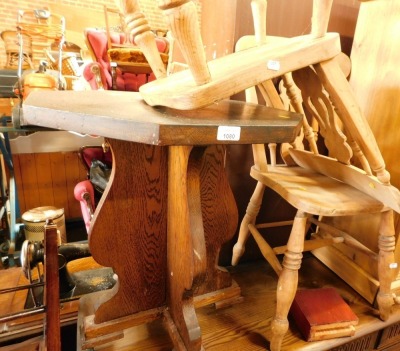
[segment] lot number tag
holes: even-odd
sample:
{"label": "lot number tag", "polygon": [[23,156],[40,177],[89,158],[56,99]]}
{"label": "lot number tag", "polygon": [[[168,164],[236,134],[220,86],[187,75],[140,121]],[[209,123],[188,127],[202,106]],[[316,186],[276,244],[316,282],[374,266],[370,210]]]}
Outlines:
{"label": "lot number tag", "polygon": [[240,135],[241,129],[240,127],[232,126],[219,126],[218,129],[217,136],[217,140],[228,141],[239,141],[240,139]]}

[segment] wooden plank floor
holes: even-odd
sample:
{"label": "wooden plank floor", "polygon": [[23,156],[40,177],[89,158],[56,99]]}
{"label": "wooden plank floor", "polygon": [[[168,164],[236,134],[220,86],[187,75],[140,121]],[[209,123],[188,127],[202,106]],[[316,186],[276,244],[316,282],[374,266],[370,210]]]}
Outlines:
{"label": "wooden plank floor", "polygon": [[[15,339],[37,335],[43,332],[43,325],[44,313],[37,314],[16,318],[0,325],[0,351],[2,348],[1,346],[12,343]],[[13,292],[0,294],[0,316],[4,317],[7,315],[15,315],[23,311],[28,295],[28,289]],[[29,281],[23,273],[21,267],[14,267],[8,269],[0,270],[0,288],[3,289],[19,286],[28,285]],[[79,299],[62,301],[60,313],[61,323],[62,326],[70,325],[76,323],[78,313]],[[91,257],[79,259],[68,262],[68,271],[71,274],[81,271],[91,270],[103,267],[98,264]],[[33,279],[38,279],[35,275],[37,271],[33,270]],[[40,270],[43,272],[43,268]]]}
{"label": "wooden plank floor", "polygon": [[[252,351],[269,349],[270,325],[275,310],[275,293],[277,278],[268,264],[263,261],[241,265],[230,269],[235,280],[242,287],[243,302],[217,310],[212,306],[203,307],[196,310],[202,332],[205,351]],[[389,321],[383,322],[378,318],[376,310],[351,288],[312,256],[306,254],[300,271],[299,288],[313,288],[334,286],[361,320],[356,329],[355,336],[310,343],[304,341],[293,322],[284,340],[282,351],[302,350],[307,351],[318,351],[331,350],[336,347],[400,321],[400,306],[394,306],[392,315]],[[170,351],[173,347],[168,335],[162,326],[161,319],[148,324],[125,330],[125,338],[95,349],[105,351]],[[73,301],[63,304],[62,313],[72,323],[76,317],[77,301]],[[10,332],[19,325],[22,321],[9,322]],[[3,301],[2,307],[15,307],[13,303]],[[1,282],[4,287],[8,286],[8,278],[2,277]],[[41,326],[34,323],[37,328],[36,332],[40,331]],[[32,329],[32,321],[25,320]],[[85,265],[80,262],[80,269],[84,269]],[[4,333],[0,337],[0,342],[4,340]],[[3,271],[2,273],[14,273],[14,271]],[[94,268],[91,263],[86,269]],[[41,317],[31,317],[35,320],[39,318],[40,324]],[[20,277],[22,272],[17,272],[16,276]],[[9,309],[2,314],[10,313]]]}
{"label": "wooden plank floor", "polygon": [[[269,349],[270,325],[275,310],[275,292],[277,280],[276,276],[268,264],[263,261],[249,264],[242,264],[237,267],[230,269],[234,278],[242,288],[243,302],[217,310],[212,306],[203,307],[196,310],[203,337],[203,345],[206,351],[252,351]],[[378,318],[377,311],[352,289],[313,257],[306,254],[300,273],[299,288],[314,288],[331,286],[335,287],[342,296],[349,304],[360,320],[354,337],[339,338],[321,342],[305,342],[292,322],[290,330],[285,337],[282,350],[310,350],[319,351],[328,350],[385,327],[400,320],[400,311],[399,306],[394,306],[392,315],[389,321],[383,322]],[[105,351],[169,351],[173,348],[167,333],[163,328],[161,321],[157,320],[149,324],[125,330],[125,338],[95,349]]]}

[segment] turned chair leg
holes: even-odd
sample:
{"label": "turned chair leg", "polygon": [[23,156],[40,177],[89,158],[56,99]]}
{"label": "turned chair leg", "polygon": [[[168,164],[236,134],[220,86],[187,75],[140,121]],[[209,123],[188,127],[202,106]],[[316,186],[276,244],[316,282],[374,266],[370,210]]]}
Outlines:
{"label": "turned chair leg", "polygon": [[254,224],[260,209],[262,201],[265,188],[265,185],[260,182],[258,182],[254,192],[250,200],[246,210],[246,213],[241,223],[237,243],[233,246],[232,265],[236,265],[243,254],[245,250],[245,244],[250,234],[248,229],[249,224]]}
{"label": "turned chair leg", "polygon": [[296,292],[298,284],[298,271],[301,265],[307,219],[307,215],[300,211],[298,211],[295,218],[285,254],[282,265],[283,269],[279,277],[277,288],[277,298],[276,313],[272,323],[272,337],[270,345],[271,351],[280,351],[282,340],[288,329],[288,314]]}
{"label": "turned chair leg", "polygon": [[391,284],[394,278],[394,274],[396,266],[394,257],[395,241],[395,237],[393,215],[393,210],[383,212],[380,226],[379,245],[378,273],[379,277],[380,286],[377,298],[377,302],[379,309],[381,320],[387,320],[390,314],[391,308],[394,303],[393,296],[391,292]]}

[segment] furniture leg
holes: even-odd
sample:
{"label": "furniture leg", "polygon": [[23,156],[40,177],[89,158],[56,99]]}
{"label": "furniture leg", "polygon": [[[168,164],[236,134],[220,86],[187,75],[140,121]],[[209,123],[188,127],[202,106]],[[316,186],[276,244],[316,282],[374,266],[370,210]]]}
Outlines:
{"label": "furniture leg", "polygon": [[125,0],[124,13],[125,11],[125,20],[128,34],[132,34],[134,41],[142,50],[156,78],[161,78],[166,76],[166,69],[163,63],[156,45],[155,39],[147,20],[144,14],[140,10],[139,5],[137,0]]}
{"label": "furniture leg", "polygon": [[288,313],[296,292],[298,283],[298,271],[301,265],[302,255],[304,243],[304,237],[307,220],[307,215],[300,211],[298,211],[295,218],[290,236],[288,241],[287,248],[282,265],[283,269],[279,277],[277,288],[277,298],[276,313],[272,325],[272,337],[270,347],[272,351],[279,351],[281,348],[281,344],[284,336],[288,329]]}
{"label": "furniture leg", "polygon": [[[176,347],[183,347],[179,346],[181,342],[189,350],[196,350],[201,348],[201,335],[194,308],[194,304],[199,306],[220,301],[225,298],[237,298],[241,290],[233,287],[229,292],[225,289],[232,287],[232,280],[229,273],[217,265],[220,249],[223,243],[229,240],[233,236],[237,226],[237,208],[224,169],[225,146],[217,145],[206,147],[170,147],[169,156],[168,225],[168,303],[169,311],[167,327]],[[186,253],[184,258],[182,252]],[[218,292],[223,289],[223,293]]]}
{"label": "furniture leg", "polygon": [[179,44],[183,55],[189,67],[193,77],[197,85],[201,85],[209,82],[211,78],[207,64],[201,36],[199,23],[197,19],[197,12],[196,7],[193,1],[185,0],[158,0],[159,7],[163,10],[166,19],[173,36]]}
{"label": "furniture leg", "polygon": [[237,241],[233,248],[232,261],[232,265],[236,265],[243,254],[245,249],[245,244],[247,241],[250,234],[248,229],[249,224],[254,224],[260,209],[264,193],[265,187],[264,183],[258,182],[254,192],[251,197],[248,206],[247,206],[245,215],[241,223]]}
{"label": "furniture leg", "polygon": [[94,322],[98,324],[122,317],[164,306],[166,301],[165,270],[166,263],[167,193],[167,148],[141,144],[112,139],[107,139],[111,147],[113,158],[113,167],[109,182],[97,207],[89,234],[89,245],[94,259],[103,266],[111,267],[118,276],[118,283],[111,291],[113,295],[109,300],[104,302],[96,309]]}
{"label": "furniture leg", "polygon": [[[116,140],[108,140],[113,153],[113,174],[95,213],[89,238],[93,256],[98,262],[113,268],[118,277],[118,282],[112,290],[100,293],[95,299],[85,299],[80,308],[88,311],[79,323],[83,325],[82,338],[86,341],[83,348],[103,343],[102,333],[108,330],[107,340],[123,337],[122,331],[126,325],[135,325],[155,319],[164,314],[165,324],[177,350],[197,350],[201,348],[201,335],[195,311],[195,307],[237,298],[241,289],[233,285],[229,272],[217,266],[220,247],[233,236],[237,225],[237,208],[224,169],[225,148],[220,145],[205,147],[170,147],[168,161],[167,148],[148,146]],[[121,211],[129,213],[135,208],[135,218],[117,216]],[[149,207],[158,221],[147,221]],[[139,297],[143,291],[149,291],[145,296]],[[133,180],[137,186],[130,186]],[[114,231],[118,236],[109,235]],[[167,174],[170,174],[167,186]],[[157,266],[152,266],[152,259]]]}
{"label": "furniture leg", "polygon": [[[207,265],[205,281],[194,294],[201,295],[211,292],[218,293],[219,290],[229,288],[233,286],[231,277],[227,270],[218,265],[219,254],[222,245],[232,239],[237,229],[238,217],[238,212],[235,200],[227,178],[225,167],[226,148],[222,145],[214,145],[206,148],[200,147],[195,148],[192,152],[192,157],[198,158],[201,163],[200,175],[201,203],[201,207],[202,217],[206,247],[206,255]],[[234,293],[234,289],[230,291],[237,296],[240,295],[240,289]],[[228,291],[223,292],[228,298]]]}
{"label": "furniture leg", "polygon": [[333,0],[313,0],[312,28],[311,33],[315,38],[319,38],[324,36],[326,34],[330,16]]}
{"label": "furniture leg", "polygon": [[385,320],[389,319],[391,307],[394,303],[393,296],[391,290],[391,284],[394,279],[395,268],[397,268],[394,257],[395,241],[395,237],[393,215],[393,211],[391,210],[383,212],[380,227],[379,244],[378,273],[380,286],[377,298],[377,302],[380,313],[380,319]]}
{"label": "furniture leg", "polygon": [[251,0],[251,6],[253,18],[255,37],[256,35],[256,41],[258,45],[265,44],[266,42],[266,28],[267,6],[267,0]]}
{"label": "furniture leg", "polygon": [[[168,235],[167,242],[168,290],[167,303],[169,307],[169,312],[179,335],[186,349],[196,351],[201,349],[201,333],[193,303],[193,290],[204,278],[206,264],[204,234],[203,227],[201,221],[201,205],[195,200],[200,198],[200,184],[198,162],[190,163],[191,146],[170,146],[169,150],[168,181]],[[175,344],[180,344],[180,340],[173,340]],[[170,331],[172,337],[177,334]]]}

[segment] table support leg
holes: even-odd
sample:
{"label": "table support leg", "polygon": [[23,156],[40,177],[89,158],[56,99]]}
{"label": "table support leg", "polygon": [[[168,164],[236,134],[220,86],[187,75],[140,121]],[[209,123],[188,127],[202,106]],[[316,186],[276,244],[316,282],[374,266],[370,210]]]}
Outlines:
{"label": "table support leg", "polygon": [[118,276],[118,282],[111,291],[107,292],[108,300],[103,302],[95,311],[95,323],[101,323],[165,305],[166,297],[165,269],[166,261],[166,239],[167,218],[166,214],[167,182],[167,150],[163,148],[117,140],[109,139],[113,155],[113,168],[110,180],[101,200],[96,209],[89,235],[89,245],[94,259],[103,266],[111,267]]}
{"label": "table support leg", "polygon": [[[183,343],[187,349],[195,351],[201,349],[201,333],[194,307],[193,298],[193,291],[204,279],[206,264],[204,233],[202,222],[200,198],[200,175],[198,158],[190,158],[192,147],[188,146],[171,146],[169,150],[168,183],[168,224],[167,251],[168,281],[167,285],[168,289],[167,303],[172,320]],[[173,344],[180,344],[180,340],[176,339]],[[169,332],[172,337],[177,334]]]}
{"label": "table support leg", "polygon": [[[226,147],[222,145],[212,145],[202,150],[201,183],[201,206],[207,254],[207,260],[206,279],[196,293],[196,295],[200,295],[215,291],[232,287],[232,278],[225,268],[218,266],[219,255],[222,245],[226,243],[234,237],[238,223],[238,212],[235,199],[233,194],[227,177],[225,164],[226,156]],[[240,290],[233,294],[237,297],[240,295]]]}
{"label": "table support leg", "polygon": [[[226,300],[235,300],[240,294],[240,288],[236,285],[232,287],[232,280],[228,272],[217,266],[221,246],[233,236],[237,225],[237,208],[224,170],[225,148],[220,145],[204,147],[181,146],[155,147],[115,140],[109,140],[113,153],[113,173],[96,212],[89,239],[93,257],[101,264],[112,267],[118,276],[118,283],[113,289],[102,294],[82,305],[82,310],[90,311],[81,316],[83,349],[122,337],[122,329],[151,321],[163,315],[165,326],[177,351],[202,351],[202,339],[195,308],[212,303],[222,303]],[[95,307],[89,309],[88,305],[94,303]],[[107,329],[110,335],[103,335]]]}

